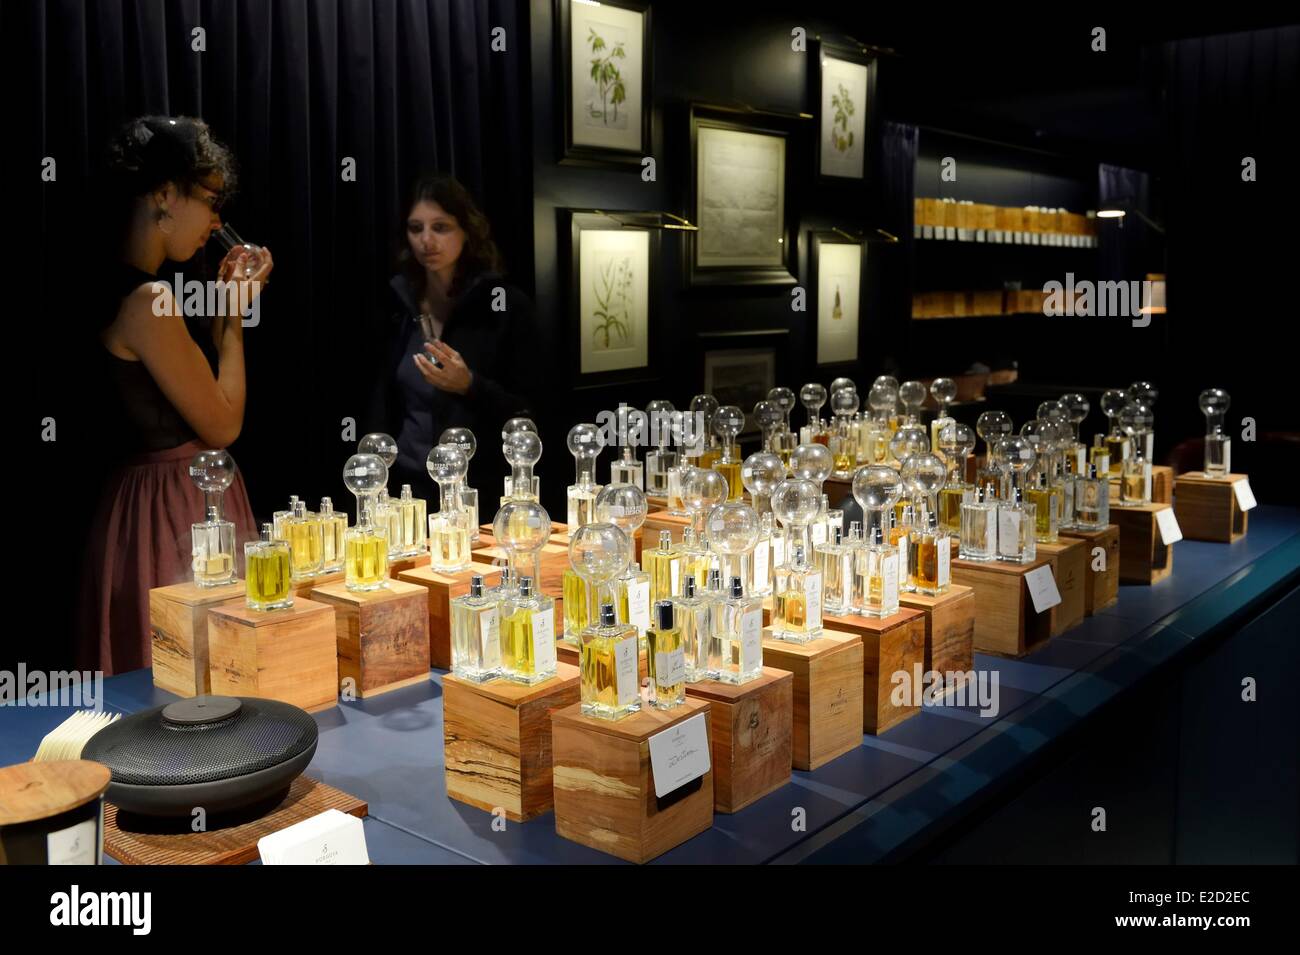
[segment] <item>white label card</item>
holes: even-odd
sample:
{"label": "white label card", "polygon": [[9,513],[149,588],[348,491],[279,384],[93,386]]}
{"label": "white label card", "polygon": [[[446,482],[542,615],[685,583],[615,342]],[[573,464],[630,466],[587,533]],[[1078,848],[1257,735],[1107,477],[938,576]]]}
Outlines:
{"label": "white label card", "polygon": [[617,699],[617,706],[625,706],[633,702],[637,695],[639,683],[638,674],[638,641],[635,635],[630,635],[617,643],[614,650]]}
{"label": "white label card", "polygon": [[762,612],[760,607],[753,610],[745,612],[742,616],[740,629],[741,642],[741,655],[740,668],[742,673],[750,671],[750,661],[757,661],[757,665],[761,666],[762,654]]}
{"label": "white label card", "polygon": [[1233,490],[1236,497],[1239,508],[1243,511],[1247,511],[1255,507],[1257,503],[1247,478],[1243,478],[1233,482]]}
{"label": "white label card", "polygon": [[650,586],[648,580],[635,580],[628,583],[628,607],[629,623],[636,627],[643,633],[649,629],[650,623],[649,598]]}
{"label": "white label card", "polygon": [[1061,603],[1061,597],[1050,564],[1045,564],[1025,574],[1025,578],[1036,613],[1042,613]]}
{"label": "white label card", "polygon": [[363,865],[369,864],[363,823],[361,819],[336,809],[330,809],[294,825],[287,827],[260,839],[257,844],[262,863],[266,865],[306,865],[310,866]]}
{"label": "white label card", "polygon": [[479,615],[481,650],[481,654],[483,667],[489,669],[501,666],[499,619],[497,607],[493,606]]}
{"label": "white label card", "polygon": [[533,613],[532,622],[535,672],[544,672],[554,669],[556,664],[556,652],[554,626],[554,613],[553,608]]}
{"label": "white label card", "polygon": [[1156,511],[1156,521],[1162,542],[1166,547],[1182,540],[1183,536],[1172,506]]}
{"label": "white label card", "polygon": [[950,565],[951,551],[948,538],[940,538],[937,544],[937,584],[940,589],[950,585]]}
{"label": "white label card", "polygon": [[700,713],[650,737],[648,741],[656,796],[661,798],[708,772],[711,766],[705,715]]}
{"label": "white label card", "polygon": [[46,839],[47,865],[93,865],[98,863],[97,854],[99,850],[96,819],[89,819],[64,829],[48,833]]}

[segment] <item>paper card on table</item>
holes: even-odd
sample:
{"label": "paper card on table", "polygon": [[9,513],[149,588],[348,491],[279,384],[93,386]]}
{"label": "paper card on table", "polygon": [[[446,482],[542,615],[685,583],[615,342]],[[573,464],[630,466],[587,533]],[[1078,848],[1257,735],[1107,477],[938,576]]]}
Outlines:
{"label": "paper card on table", "polygon": [[1063,602],[1050,565],[1049,563],[1028,572],[1025,577],[1036,613],[1042,613]]}
{"label": "paper card on table", "polygon": [[652,736],[648,740],[656,796],[661,798],[710,771],[711,765],[705,718],[705,714],[701,713]]}
{"label": "paper card on table", "polygon": [[369,865],[362,819],[335,809],[331,809],[258,840],[258,849],[263,865]]}
{"label": "paper card on table", "polygon": [[1250,486],[1248,478],[1243,478],[1233,482],[1232,486],[1236,497],[1239,508],[1243,511],[1247,511],[1255,507],[1257,503]]}
{"label": "paper card on table", "polygon": [[1162,542],[1166,547],[1182,540],[1183,536],[1174,511],[1172,507],[1166,507],[1156,512],[1156,521]]}

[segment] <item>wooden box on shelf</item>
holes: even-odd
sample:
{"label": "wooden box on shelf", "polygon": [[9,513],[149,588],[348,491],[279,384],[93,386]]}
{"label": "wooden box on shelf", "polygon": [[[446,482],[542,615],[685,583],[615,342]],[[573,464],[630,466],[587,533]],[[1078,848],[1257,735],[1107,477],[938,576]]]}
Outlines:
{"label": "wooden box on shelf", "polygon": [[802,770],[815,769],[862,744],[864,663],[863,642],[859,635],[827,630],[818,638],[804,644],[775,639],[764,629],[763,660],[765,666],[793,673],[793,696],[794,704],[792,760],[794,768]]}
{"label": "wooden box on shelf", "polygon": [[1016,657],[1022,656],[1051,637],[1051,612],[1036,613],[1025,578],[1027,574],[1038,567],[1050,565],[1046,557],[1025,564],[999,561],[973,561],[959,558],[952,561],[951,570],[953,583],[973,588],[975,604],[974,650]]}
{"label": "wooden box on shelf", "polygon": [[1152,465],[1152,502],[1168,504],[1173,503],[1175,477],[1173,467],[1161,465]]}
{"label": "wooden box on shelf", "polygon": [[1085,591],[1088,572],[1088,549],[1082,540],[1061,535],[1056,543],[1036,543],[1037,554],[1050,560],[1060,596],[1062,601],[1051,609],[1051,636],[1057,636],[1082,622],[1085,615]]}
{"label": "wooden box on shelf", "polygon": [[1118,526],[1120,558],[1119,582],[1131,584],[1154,584],[1170,576],[1173,564],[1173,546],[1164,544],[1158,522],[1158,514],[1164,510],[1172,511],[1172,505],[1153,503],[1110,507],[1111,522]]}
{"label": "wooden box on shelf", "polygon": [[[900,595],[900,605],[924,613],[925,636],[923,672],[935,671],[945,675],[945,692],[955,689],[973,667],[973,655],[976,603],[973,588],[953,583],[945,593],[935,596],[918,593],[904,593]],[[948,673],[955,674],[952,682],[947,681]]]}
{"label": "wooden box on shelf", "polygon": [[552,712],[552,733],[555,825],[559,836],[636,863],[647,862],[711,827],[713,814],[713,775],[711,771],[661,798],[656,795],[649,746],[650,737],[703,713],[707,735],[710,702],[688,697],[684,705],[666,711],[645,707],[621,720],[613,721],[584,716],[578,703]]}
{"label": "wooden box on shelf", "polygon": [[342,582],[345,578],[344,572],[340,570],[311,577],[306,577],[290,580],[290,593],[294,598],[311,599],[312,592],[316,587],[337,582]]}
{"label": "wooden box on shelf", "polygon": [[686,685],[687,696],[706,700],[710,703],[711,749],[714,779],[714,808],[716,812],[734,813],[785,784],[791,779],[793,727],[793,675],[786,671],[765,666],[759,678],[739,686],[710,680]]}
{"label": "wooden box on shelf", "polygon": [[471,577],[477,573],[486,579],[499,573],[499,569],[485,563],[476,563],[464,570],[451,573],[433,571],[428,565],[401,572],[398,578],[401,582],[418,585],[426,589],[429,632],[430,665],[435,668],[450,669],[451,663],[450,630],[450,600],[467,593]]}
{"label": "wooden box on shelf", "polygon": [[191,582],[156,588],[149,590],[149,612],[152,650],[152,676],[154,685],[183,697],[191,697],[210,693],[208,619],[210,609],[226,604],[243,603],[245,595],[245,581],[238,581],[217,587],[201,587]]}
{"label": "wooden box on shelf", "polygon": [[900,671],[912,676],[915,666],[923,663],[925,652],[925,613],[901,606],[896,613],[880,618],[851,614],[825,615],[824,625],[832,630],[859,636],[863,650],[863,684],[862,731],[876,735],[919,713],[919,706],[892,703],[893,675]]}
{"label": "wooden box on shelf", "polygon": [[[1084,602],[1084,615],[1089,616],[1114,604],[1117,600],[1120,568],[1120,534],[1118,526],[1112,523],[1099,530],[1070,529],[1061,532],[1062,536],[1081,540],[1085,546]],[[1095,553],[1098,547],[1102,550],[1101,556]]]}
{"label": "wooden box on shelf", "polygon": [[658,545],[660,531],[666,530],[670,532],[674,543],[680,543],[682,538],[682,531],[691,523],[687,517],[670,514],[667,510],[659,510],[648,513],[641,529],[643,540],[650,540],[652,549]]}
{"label": "wooden box on shelf", "polygon": [[427,550],[421,554],[399,557],[390,557],[388,565],[389,577],[393,579],[400,579],[401,574],[407,571],[422,567],[428,567],[430,563],[430,555]]}
{"label": "wooden box on shelf", "polygon": [[551,810],[553,803],[552,735],[551,712],[578,702],[580,693],[578,669],[560,662],[555,677],[532,686],[500,679],[478,684],[449,674],[443,678],[444,733],[444,756],[447,796],[491,813],[499,806],[512,821],[524,821]]}
{"label": "wooden box on shelf", "polygon": [[340,690],[349,679],[356,698],[368,698],[428,680],[430,663],[429,619],[426,588],[393,579],[386,587],[366,592],[349,591],[342,582],[323,585],[313,591],[313,600],[334,606],[335,612]]}
{"label": "wooden box on shelf", "polygon": [[1195,540],[1230,543],[1246,535],[1248,527],[1248,511],[1242,509],[1234,487],[1237,481],[1249,480],[1246,474],[1229,474],[1222,478],[1211,478],[1198,471],[1178,475],[1175,484],[1173,505],[1184,538]]}
{"label": "wooden box on shelf", "polygon": [[271,611],[255,611],[243,605],[228,604],[211,609],[208,622],[210,687],[213,695],[261,697],[283,701],[310,710],[336,705],[338,688],[338,665],[334,607],[306,599],[295,599],[292,607]]}

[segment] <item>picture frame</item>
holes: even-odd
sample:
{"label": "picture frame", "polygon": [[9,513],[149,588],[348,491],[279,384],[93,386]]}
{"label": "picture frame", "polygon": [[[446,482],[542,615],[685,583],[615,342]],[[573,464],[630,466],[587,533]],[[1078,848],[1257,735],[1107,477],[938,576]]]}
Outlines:
{"label": "picture frame", "polygon": [[775,347],[711,348],[704,352],[703,393],[715,396],[720,405],[737,405],[745,414],[744,428],[738,438],[743,441],[759,436],[759,429],[753,418],[753,408],[757,401],[764,400],[776,383],[777,351]]}
{"label": "picture frame", "polygon": [[570,341],[577,360],[576,372],[583,386],[623,383],[648,377],[653,363],[651,327],[656,300],[657,270],[660,247],[660,230],[635,222],[644,213],[632,211],[603,211],[592,209],[561,209],[561,228],[569,239],[560,246],[568,251],[564,264],[569,274]]}
{"label": "picture frame", "polygon": [[557,74],[560,88],[557,137],[560,164],[609,166],[640,170],[642,158],[652,155],[652,92],[653,84],[652,29],[650,4],[641,0],[603,0],[598,5],[577,0],[555,0],[555,30]]}
{"label": "picture frame", "polygon": [[797,231],[787,203],[791,195],[794,125],[770,113],[756,116],[723,108],[692,103],[690,110],[691,218],[699,230],[688,234],[683,245],[687,278],[690,285],[793,285],[797,283]]}
{"label": "picture frame", "polygon": [[871,148],[874,141],[878,60],[864,48],[818,39],[813,48],[811,86],[815,93],[814,101],[817,105],[817,130],[815,156],[817,177],[820,181],[845,183],[866,179],[870,172]]}
{"label": "picture frame", "polygon": [[809,257],[812,288],[815,292],[816,316],[815,336],[816,350],[815,361],[818,367],[857,364],[860,353],[860,340],[865,289],[866,257],[869,243],[838,232],[811,232]]}

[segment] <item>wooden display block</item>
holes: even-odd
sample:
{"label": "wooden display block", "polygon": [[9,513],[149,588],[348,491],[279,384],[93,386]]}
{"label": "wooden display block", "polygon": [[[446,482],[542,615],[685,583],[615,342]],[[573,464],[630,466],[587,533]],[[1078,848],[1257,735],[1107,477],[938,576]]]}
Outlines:
{"label": "wooden display block", "polygon": [[[494,543],[487,547],[477,548],[472,551],[473,559],[476,563],[498,564],[503,567],[508,561],[509,554],[506,548]],[[538,552],[540,559],[562,555],[567,560],[568,549],[566,544],[556,543],[552,537]]]}
{"label": "wooden display block", "polygon": [[734,813],[787,783],[791,779],[793,732],[793,674],[766,666],[759,678],[739,686],[710,680],[686,685],[687,696],[706,700],[710,702],[711,748],[714,778],[714,812]]}
{"label": "wooden display block", "polygon": [[792,672],[794,706],[792,760],[794,768],[802,770],[815,769],[862,744],[864,661],[863,641],[860,635],[826,630],[821,637],[804,644],[774,639],[765,629],[763,644],[764,666]]}
{"label": "wooden display block", "polygon": [[646,493],[647,506],[650,511],[662,510],[666,510],[668,505],[668,500],[666,495],[662,496],[654,495]]}
{"label": "wooden display block", "polygon": [[578,703],[552,713],[552,738],[554,773],[554,808],[557,833],[562,837],[636,863],[647,862],[709,828],[713,819],[713,771],[660,798],[656,796],[649,752],[649,737],[702,713],[708,718],[711,703],[689,697],[683,705],[665,711],[648,707],[615,722],[584,716]]}
{"label": "wooden display block", "polygon": [[[1060,532],[1062,536],[1081,540],[1085,545],[1084,612],[1087,617],[1116,603],[1118,593],[1120,562],[1120,537],[1118,525],[1108,524],[1103,530],[1068,530]],[[1096,554],[1096,548],[1101,548],[1103,555]],[[1095,569],[1099,562],[1103,566],[1101,570]]]}
{"label": "wooden display block", "polygon": [[1110,506],[1110,519],[1119,529],[1120,550],[1119,583],[1153,584],[1168,577],[1172,571],[1173,559],[1173,547],[1164,544],[1159,533],[1156,515],[1160,510],[1169,509],[1171,504],[1154,504]]}
{"label": "wooden display block", "polygon": [[1025,564],[997,561],[974,561],[958,558],[951,563],[952,582],[973,588],[975,601],[975,625],[973,646],[975,650],[1015,657],[1021,656],[1036,648],[1051,637],[1051,613],[1035,611],[1024,577],[1037,567],[1049,565],[1047,557]]}
{"label": "wooden display block", "polygon": [[691,524],[688,517],[672,515],[665,509],[648,513],[641,530],[644,539],[650,540],[652,549],[658,546],[660,532],[666,530],[670,532],[674,543],[680,543],[682,539],[682,531]]}
{"label": "wooden display block", "polygon": [[427,550],[417,555],[400,557],[390,557],[388,564],[388,576],[392,579],[400,579],[400,575],[407,571],[430,566],[431,557]]}
{"label": "wooden display block", "polygon": [[296,599],[312,599],[312,591],[317,587],[344,581],[345,577],[344,571],[340,570],[317,576],[291,580],[290,587],[290,593]]}
{"label": "wooden display block", "polygon": [[[973,669],[973,654],[976,604],[973,588],[953,583],[944,594],[933,596],[916,593],[904,593],[900,595],[900,604],[906,608],[923,612],[925,619],[925,635],[923,672],[935,671],[945,676],[944,694],[955,690]],[[954,675],[952,680],[947,679],[949,673]]]}
{"label": "wooden display block", "polygon": [[[570,566],[567,548],[561,553],[547,553],[542,555],[539,561],[538,570],[540,592],[553,597],[557,599],[557,608],[563,596],[563,574]],[[560,628],[556,631],[562,633],[562,615],[560,619]]]}
{"label": "wooden display block", "polygon": [[1173,467],[1161,465],[1152,465],[1152,503],[1163,503],[1168,504],[1173,503],[1175,479]]}
{"label": "wooden display block", "polygon": [[499,575],[499,568],[475,562],[467,569],[452,573],[435,572],[428,565],[404,571],[398,577],[399,581],[424,587],[428,595],[427,611],[428,615],[429,660],[431,667],[447,670],[451,665],[450,626],[450,600],[467,593],[471,577],[475,574],[483,575],[486,584],[490,575]]}
{"label": "wooden display block", "polygon": [[1246,474],[1230,474],[1222,478],[1207,478],[1198,471],[1178,475],[1176,480],[1173,505],[1183,535],[1186,539],[1230,543],[1246,535],[1248,526],[1248,511],[1242,511],[1233,488],[1235,481],[1248,479]]}
{"label": "wooden display block", "polygon": [[579,670],[560,662],[556,677],[531,686],[500,679],[477,684],[449,674],[443,678],[444,730],[444,758],[447,796],[491,813],[500,807],[512,821],[522,822],[553,809],[552,729],[551,712],[580,701]]}
{"label": "wooden display block", "polygon": [[313,600],[334,606],[335,614],[340,691],[344,690],[344,681],[350,680],[356,698],[372,697],[428,680],[430,665],[429,617],[427,607],[427,590],[417,585],[395,580],[382,589],[364,592],[350,592],[342,582],[317,587],[313,592]]}
{"label": "wooden display block", "polygon": [[901,671],[911,679],[915,666],[923,663],[925,652],[925,616],[922,612],[900,606],[898,611],[883,619],[858,615],[825,615],[824,625],[836,631],[857,635],[861,639],[863,650],[863,732],[876,735],[919,713],[919,705],[896,706],[891,700],[894,674]]}
{"label": "wooden display block", "polygon": [[1051,560],[1053,572],[1061,598],[1061,603],[1051,609],[1051,636],[1057,636],[1080,623],[1085,615],[1085,597],[1086,579],[1089,573],[1088,555],[1089,551],[1083,541],[1073,538],[1059,537],[1057,543],[1036,543],[1037,555]]}
{"label": "wooden display block", "polygon": [[152,650],[152,677],[155,686],[185,698],[210,693],[208,615],[212,608],[226,604],[243,603],[245,599],[245,582],[241,580],[218,587],[200,587],[191,581],[166,587],[154,588],[149,591],[149,610]]}
{"label": "wooden display block", "polygon": [[[556,646],[557,661],[576,667],[581,667],[580,650],[576,647],[561,639],[557,639]],[[648,679],[648,651],[643,639],[639,643],[638,669],[639,679],[643,682]],[[557,618],[557,634],[561,634],[563,630],[562,615]],[[557,611],[559,604],[557,600]]]}
{"label": "wooden display block", "polygon": [[306,599],[295,599],[292,607],[271,611],[256,611],[241,605],[229,604],[211,609],[208,622],[210,686],[212,695],[260,697],[279,700],[310,710],[336,705],[338,687],[338,665],[334,607]]}

